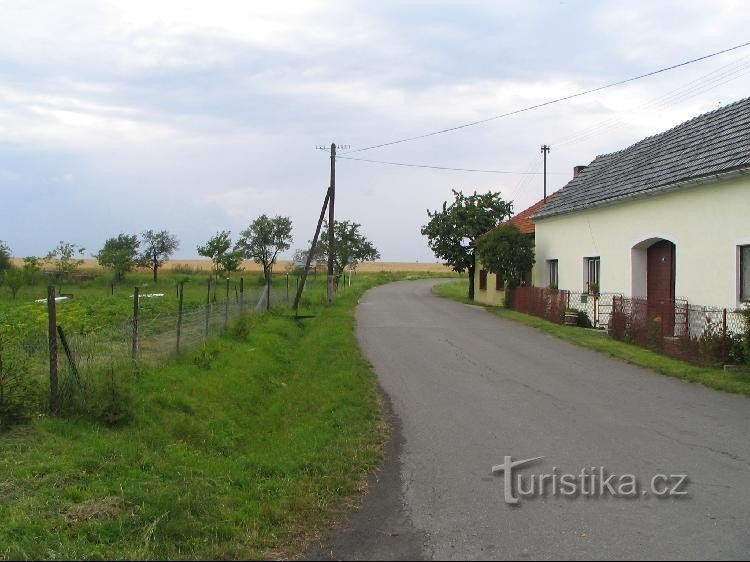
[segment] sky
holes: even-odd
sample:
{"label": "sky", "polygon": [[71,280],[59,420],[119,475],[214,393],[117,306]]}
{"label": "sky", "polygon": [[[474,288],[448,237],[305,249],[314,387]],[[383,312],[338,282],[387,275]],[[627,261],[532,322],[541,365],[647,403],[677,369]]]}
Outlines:
{"label": "sky", "polygon": [[[356,149],[472,122],[634,76],[750,41],[750,13],[744,0],[423,2],[321,1],[168,1],[0,0],[0,234],[17,256],[44,255],[62,239],[78,244],[95,254],[108,236],[165,228],[180,237],[179,258],[196,257],[195,248],[218,230],[231,230],[234,237],[260,214],[290,216],[294,225],[294,248],[302,248],[311,239],[329,180],[328,153],[315,148],[333,142]],[[338,159],[336,183],[336,217],[357,221],[387,261],[436,261],[420,232],[430,210],[451,198],[451,190],[500,192],[519,212],[543,196],[541,144],[548,144],[548,190],[555,191],[571,179],[573,166],[590,162],[596,155],[615,151],[705,112],[750,95],[750,46],[745,48],[629,84],[447,134],[351,154],[356,157],[396,162],[513,172],[500,174],[412,168]]]}

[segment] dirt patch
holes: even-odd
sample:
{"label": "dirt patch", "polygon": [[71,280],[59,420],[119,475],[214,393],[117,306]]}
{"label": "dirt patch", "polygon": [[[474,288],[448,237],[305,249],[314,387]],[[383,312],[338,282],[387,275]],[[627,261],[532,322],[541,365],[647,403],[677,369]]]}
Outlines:
{"label": "dirt patch", "polygon": [[89,500],[72,506],[64,514],[69,521],[76,522],[82,522],[113,518],[125,514],[131,515],[135,510],[133,506],[131,506],[122,498],[118,496],[110,496],[102,498]]}

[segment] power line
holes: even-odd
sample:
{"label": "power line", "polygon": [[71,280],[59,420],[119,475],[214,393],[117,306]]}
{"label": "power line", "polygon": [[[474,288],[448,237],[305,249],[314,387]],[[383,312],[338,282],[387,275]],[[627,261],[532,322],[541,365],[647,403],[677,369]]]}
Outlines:
{"label": "power line", "polygon": [[[337,155],[337,158],[385,165],[389,165],[406,167],[423,168],[447,171],[473,172],[480,173],[504,174],[513,175],[541,175],[541,172],[493,170],[481,169],[458,168],[433,165],[406,163],[376,160]],[[565,175],[561,173],[550,173],[557,175]]]}
{"label": "power line", "polygon": [[682,67],[745,47],[750,45],[750,41],[732,47],[701,56],[696,58],[629,78],[611,83],[591,89],[515,110],[491,117],[420,135],[395,140],[349,151],[348,153],[360,152],[412,141],[447,133],[482,124],[533,110],[593,93],[663,73],[678,68]]}

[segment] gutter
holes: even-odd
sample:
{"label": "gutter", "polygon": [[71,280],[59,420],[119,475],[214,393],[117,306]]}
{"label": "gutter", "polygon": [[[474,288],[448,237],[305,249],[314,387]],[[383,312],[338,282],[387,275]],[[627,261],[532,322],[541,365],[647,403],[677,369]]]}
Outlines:
{"label": "gutter", "polygon": [[628,200],[635,200],[650,197],[654,195],[666,193],[689,187],[693,187],[710,183],[714,183],[743,176],[750,175],[750,166],[725,172],[721,172],[695,178],[684,180],[645,190],[637,193],[613,197],[597,202],[589,204],[581,205],[575,208],[535,215],[529,218],[534,222],[548,218],[562,215],[575,213],[590,209],[613,205]]}

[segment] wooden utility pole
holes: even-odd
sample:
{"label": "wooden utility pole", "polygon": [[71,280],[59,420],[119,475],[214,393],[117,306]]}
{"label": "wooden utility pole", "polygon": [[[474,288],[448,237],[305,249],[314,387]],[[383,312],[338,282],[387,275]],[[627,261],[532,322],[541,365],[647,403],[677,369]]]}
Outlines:
{"label": "wooden utility pole", "polygon": [[327,306],[333,305],[334,291],[334,275],[335,253],[335,214],[334,210],[335,204],[335,174],[336,152],[336,144],[332,143],[330,149],[330,193],[328,209],[329,213],[328,226],[329,231],[328,250]]}
{"label": "wooden utility pole", "polygon": [[543,154],[544,162],[544,175],[543,173],[544,181],[544,200],[546,203],[547,197],[547,155],[551,148],[547,145],[542,145],[541,150]]}
{"label": "wooden utility pole", "polygon": [[297,290],[294,303],[294,307],[295,315],[297,315],[301,296],[304,289],[311,262],[316,248],[322,225],[329,202],[331,191],[329,187],[326,194],[316,229],[306,260],[305,267],[302,273],[302,277],[301,281],[298,280]]}

